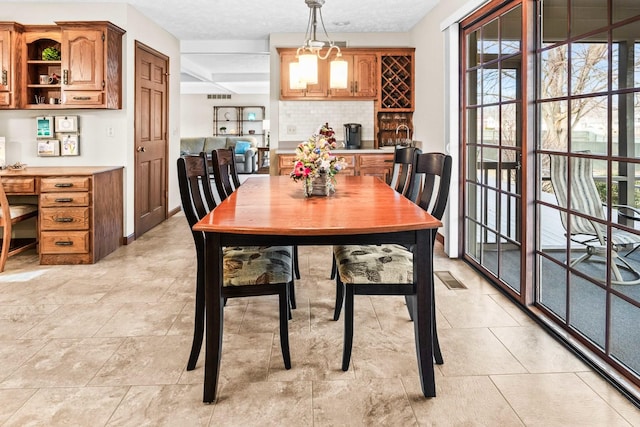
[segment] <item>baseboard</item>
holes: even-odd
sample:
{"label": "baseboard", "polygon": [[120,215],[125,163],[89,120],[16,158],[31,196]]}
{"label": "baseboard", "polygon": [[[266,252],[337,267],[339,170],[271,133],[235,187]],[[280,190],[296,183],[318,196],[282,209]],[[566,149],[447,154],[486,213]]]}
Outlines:
{"label": "baseboard", "polygon": [[167,218],[169,218],[181,212],[181,206],[179,206],[173,209],[168,211],[168,215]]}

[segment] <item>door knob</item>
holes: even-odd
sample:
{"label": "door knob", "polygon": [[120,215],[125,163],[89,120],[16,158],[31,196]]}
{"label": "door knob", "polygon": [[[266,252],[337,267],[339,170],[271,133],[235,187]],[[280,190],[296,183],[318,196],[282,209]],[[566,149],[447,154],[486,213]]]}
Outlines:
{"label": "door knob", "polygon": [[137,149],[137,152],[145,152],[146,150],[147,149],[143,146],[139,146]]}

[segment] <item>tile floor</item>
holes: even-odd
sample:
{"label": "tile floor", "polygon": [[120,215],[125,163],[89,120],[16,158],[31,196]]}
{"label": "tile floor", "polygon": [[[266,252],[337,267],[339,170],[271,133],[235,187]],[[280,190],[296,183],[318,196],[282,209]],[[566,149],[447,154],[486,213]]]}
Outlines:
{"label": "tile floor", "polygon": [[185,372],[192,334],[195,264],[193,243],[184,217],[178,215],[93,266],[38,266],[34,253],[9,258],[6,272],[0,275],[0,426],[163,426],[251,426],[410,425],[433,426],[640,426],[640,411],[548,335],[463,262],[445,258],[440,251],[435,262],[438,270],[449,270],[469,288],[453,292],[437,281],[438,329],[446,364],[436,367],[437,398],[425,399],[420,394],[412,329],[402,297],[357,297],[353,362],[348,372],[341,371],[342,322],[331,321],[335,284],[329,279],[330,249],[326,247],[300,248],[302,278],[296,284],[298,306],[289,325],[293,368],[284,370],[279,346],[276,299],[269,297],[231,300],[225,310],[225,329],[218,402],[212,405],[202,404],[202,356],[195,371]]}

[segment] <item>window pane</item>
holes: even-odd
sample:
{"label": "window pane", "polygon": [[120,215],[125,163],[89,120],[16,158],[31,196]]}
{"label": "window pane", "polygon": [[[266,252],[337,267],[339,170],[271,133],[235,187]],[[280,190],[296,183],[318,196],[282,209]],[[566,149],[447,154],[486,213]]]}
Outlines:
{"label": "window pane", "polygon": [[468,165],[467,169],[467,173],[466,175],[468,180],[476,182],[479,181],[479,173],[480,173],[477,162],[479,155],[480,148],[476,146],[467,146],[467,161]]}
{"label": "window pane", "polygon": [[571,44],[571,94],[575,95],[592,93],[606,91],[608,87],[608,59],[607,38],[606,34],[601,34],[597,42],[583,42]]}
{"label": "window pane", "polygon": [[596,30],[607,26],[608,22],[607,0],[583,0],[579,1],[571,1],[571,36],[575,36]]}
{"label": "window pane", "polygon": [[506,55],[518,53],[521,51],[522,26],[522,13],[521,6],[519,5],[512,9],[501,17],[501,54]]}
{"label": "window pane", "polygon": [[541,54],[541,82],[540,99],[556,98],[568,95],[568,60],[567,45],[563,45],[558,47],[543,51]]}
{"label": "window pane", "polygon": [[500,125],[500,120],[499,113],[500,109],[499,106],[493,106],[489,107],[483,107],[483,129],[482,142],[485,144],[498,145],[499,141]]}
{"label": "window pane", "polygon": [[481,100],[479,98],[480,91],[481,85],[480,75],[478,70],[471,70],[467,72],[467,105],[471,106],[480,104]]}
{"label": "window pane", "polygon": [[640,142],[640,92],[617,95],[612,96],[612,154],[616,156],[636,158],[640,158],[640,147],[636,147]]}
{"label": "window pane", "polygon": [[607,96],[601,96],[599,97],[581,98],[571,100],[571,152],[588,151],[593,154],[607,155],[608,124],[607,113]]}
{"label": "window pane", "polygon": [[[570,306],[570,325],[600,347],[604,347],[605,343],[606,307],[606,293],[603,289],[588,281],[572,274],[570,280],[570,294],[569,298]],[[598,274],[601,278],[605,267],[603,263],[588,263],[592,265],[590,277]],[[580,264],[587,265],[586,261]]]}
{"label": "window pane", "polygon": [[501,146],[521,146],[520,141],[516,140],[520,134],[519,122],[517,118],[517,110],[520,104],[512,103],[501,105],[501,112],[502,116],[501,121]]}
{"label": "window pane", "polygon": [[467,36],[467,48],[468,52],[467,59],[467,68],[478,66],[480,56],[479,35],[480,29],[474,31]]}
{"label": "window pane", "polygon": [[561,101],[545,102],[540,104],[540,120],[541,148],[545,150],[562,151],[566,152],[568,148],[568,140],[567,136],[568,122],[567,101],[563,100]]}
{"label": "window pane", "polygon": [[496,67],[492,69],[482,69],[482,96],[481,101],[484,105],[498,102],[500,98],[499,95],[499,84],[500,72]]}
{"label": "window pane", "polygon": [[613,295],[611,306],[611,325],[610,354],[627,366],[637,374],[640,375],[640,356],[636,344],[640,342],[640,330],[637,326],[640,322],[640,308],[629,303]]}
{"label": "window pane", "polygon": [[520,86],[519,86],[521,79],[521,56],[517,55],[501,62],[501,98],[502,102],[520,99]]}
{"label": "window pane", "polygon": [[565,269],[561,266],[543,257],[542,256],[540,270],[540,288],[538,297],[538,301],[544,306],[561,318],[562,320],[566,320],[566,302],[567,298],[566,283],[566,276]]}
{"label": "window pane", "polygon": [[481,109],[473,108],[469,108],[467,111],[467,144],[479,144],[481,135]]}
{"label": "window pane", "polygon": [[612,0],[612,11],[613,23],[615,23],[629,18],[634,17],[640,16],[640,3],[636,0]]}
{"label": "window pane", "polygon": [[497,18],[482,27],[482,56],[481,60],[483,64],[496,59],[499,52],[499,22]]}
{"label": "window pane", "polygon": [[567,0],[544,0],[542,3],[542,41],[543,47],[548,45],[557,43],[566,40],[568,35],[567,14],[568,7]]}
{"label": "window pane", "polygon": [[614,30],[613,31],[613,50],[612,69],[613,89],[640,87],[640,21],[636,21]]}

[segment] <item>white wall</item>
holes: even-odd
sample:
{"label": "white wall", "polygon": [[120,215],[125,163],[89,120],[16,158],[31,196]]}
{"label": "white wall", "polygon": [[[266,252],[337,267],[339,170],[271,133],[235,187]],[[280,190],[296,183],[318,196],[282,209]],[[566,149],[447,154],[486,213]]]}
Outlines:
{"label": "white wall", "polygon": [[[134,140],[134,98],[135,40],[139,41],[170,57],[169,104],[170,108],[168,131],[169,146],[168,169],[169,182],[167,206],[171,210],[181,205],[177,183],[175,160],[179,156],[180,110],[179,81],[180,69],[179,41],[144,16],[132,7],[122,3],[3,3],[3,21],[14,21],[27,25],[50,25],[57,21],[110,21],[126,31],[123,40],[123,108],[119,110],[59,110],[51,111],[21,110],[0,112],[0,136],[5,136],[7,141],[7,163],[20,161],[32,166],[124,166],[125,236],[133,235],[134,229],[134,163],[135,159]],[[79,115],[80,137],[80,157],[37,157],[34,117],[45,115]],[[106,131],[109,126],[114,129],[114,137],[108,137]]]}
{"label": "white wall", "polygon": [[266,119],[270,116],[269,107],[269,94],[248,95],[244,94],[232,94],[230,99],[207,99],[207,94],[181,94],[180,129],[180,137],[196,137],[209,136],[213,135],[213,106],[266,106],[265,115]]}

